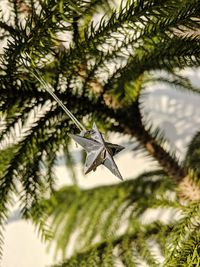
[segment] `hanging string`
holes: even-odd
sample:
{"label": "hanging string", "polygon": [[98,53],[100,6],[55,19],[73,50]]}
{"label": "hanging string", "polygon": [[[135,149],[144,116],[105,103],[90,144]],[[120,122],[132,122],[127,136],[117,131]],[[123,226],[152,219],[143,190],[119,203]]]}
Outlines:
{"label": "hanging string", "polygon": [[54,99],[62,108],[65,112],[75,124],[79,129],[81,131],[86,131],[86,129],[76,118],[66,107],[62,102],[55,94],[52,89],[54,88],[49,84],[46,83],[43,78],[40,77],[38,72],[37,71],[36,69],[34,72],[32,71],[33,76],[42,84],[44,88]]}
{"label": "hanging string", "polygon": [[[54,99],[61,107],[69,117],[74,123],[80,131],[86,131],[86,129],[76,118],[70,111],[56,95],[53,91],[53,87],[49,84],[42,78],[37,70],[31,70],[32,75],[42,84],[44,88]],[[30,60],[30,57],[26,52],[26,57],[27,55]]]}

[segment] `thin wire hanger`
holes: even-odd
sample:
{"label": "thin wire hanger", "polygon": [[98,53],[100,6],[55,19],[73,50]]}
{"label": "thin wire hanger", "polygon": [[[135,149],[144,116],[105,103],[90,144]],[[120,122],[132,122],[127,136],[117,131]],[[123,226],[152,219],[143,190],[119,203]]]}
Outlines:
{"label": "thin wire hanger", "polygon": [[[42,84],[44,88],[54,99],[60,106],[69,117],[74,123],[81,132],[85,132],[87,131],[86,129],[78,120],[70,111],[63,103],[55,94],[53,91],[54,89],[51,84],[47,83],[40,75],[38,71],[35,68],[33,72],[33,70],[30,70],[33,76]],[[31,60],[30,56],[26,53],[25,53],[27,57]]]}

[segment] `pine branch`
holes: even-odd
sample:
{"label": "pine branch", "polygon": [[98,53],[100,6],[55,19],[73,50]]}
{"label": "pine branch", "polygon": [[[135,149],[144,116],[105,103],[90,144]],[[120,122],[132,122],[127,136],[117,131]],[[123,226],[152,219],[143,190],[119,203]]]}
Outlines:
{"label": "pine branch", "polygon": [[[99,263],[102,266],[112,267],[116,266],[117,259],[123,261],[123,265],[128,267],[133,266],[137,266],[138,262],[139,262],[138,258],[138,254],[145,260],[143,253],[143,247],[141,248],[135,246],[140,238],[138,233],[136,231],[135,233],[123,235],[109,242],[110,241],[100,243],[90,248],[83,252],[75,254],[73,257],[59,265],[55,265],[52,267],[63,267],[68,266],[72,267],[87,266],[100,266]],[[159,230],[156,225],[144,227],[144,232],[146,236],[150,236],[156,234]],[[157,263],[151,266],[159,266]],[[133,253],[126,254],[131,251]],[[153,255],[149,256],[153,258]],[[125,260],[125,255],[127,256]],[[141,241],[144,242],[144,240]],[[128,250],[127,248],[128,245]]]}
{"label": "pine branch", "polygon": [[[194,204],[187,207],[183,208],[183,217],[180,221],[174,228],[169,237],[168,243],[168,247],[166,253],[166,258],[164,266],[169,267],[175,266],[178,264],[179,267],[185,266],[191,266],[199,261],[198,257],[200,240],[200,235],[199,231],[200,227],[200,207],[198,202]],[[192,254],[196,251],[196,255]],[[195,267],[199,265],[194,265]]]}
{"label": "pine branch", "polygon": [[129,113],[130,118],[135,118],[131,120],[129,119],[124,120],[126,115],[122,112],[115,115],[117,120],[120,122],[120,127],[122,131],[128,134],[136,137],[138,141],[142,144],[149,153],[151,155],[156,159],[163,168],[166,173],[170,176],[177,182],[179,195],[181,199],[186,199],[192,201],[198,201],[200,198],[200,190],[199,186],[193,179],[190,174],[188,170],[180,165],[175,157],[167,151],[161,146],[156,139],[156,136],[152,134],[149,130],[146,130],[143,124],[142,119],[139,108],[139,102],[135,102],[128,112],[126,109],[125,113]]}
{"label": "pine branch", "polygon": [[192,93],[200,94],[200,88],[196,86],[192,85],[192,84],[189,78],[185,77],[182,76],[175,73],[172,74],[170,73],[163,75],[155,75],[155,77],[147,78],[148,83],[149,82],[156,83],[163,83],[168,85],[171,87],[182,91],[183,89],[187,93],[190,91]]}
{"label": "pine branch", "polygon": [[[190,257],[190,261],[196,261],[199,257],[193,254],[193,248],[196,249],[198,244],[198,237],[192,238],[198,233],[199,223],[199,203],[194,204],[187,207],[181,206],[177,204],[176,200],[171,202],[159,197],[164,195],[159,184],[162,180],[151,180],[156,173],[143,174],[135,180],[126,182],[122,184],[80,191],[76,188],[64,188],[55,194],[53,198],[46,202],[40,203],[46,206],[49,215],[54,216],[52,223],[59,235],[63,232],[63,236],[67,237],[68,233],[73,234],[74,231],[80,230],[80,224],[84,234],[80,236],[80,240],[87,240],[87,233],[91,231],[91,224],[96,224],[96,218],[100,212],[103,219],[98,219],[98,223],[97,227],[105,222],[105,226],[95,230],[94,233],[100,234],[104,233],[104,227],[108,231],[107,219],[113,211],[113,209],[108,209],[103,202],[101,190],[104,192],[103,199],[106,198],[108,203],[110,203],[110,198],[114,199],[111,189],[118,194],[115,196],[119,199],[122,194],[128,194],[122,198],[122,204],[118,201],[118,208],[113,204],[115,208],[115,213],[109,223],[109,225],[115,223],[116,216],[118,222],[128,208],[133,207],[134,213],[130,213],[129,223],[133,226],[122,236],[117,238],[117,228],[114,229],[114,235],[108,235],[108,241],[96,245],[91,248],[92,240],[89,241],[89,247],[86,243],[81,250],[82,252],[74,256],[62,264],[57,266],[81,266],[84,264],[94,266],[99,263],[98,258],[102,264],[111,264],[107,266],[114,266],[117,259],[121,260],[125,266],[135,266],[139,261],[138,257],[145,260],[151,266],[159,266],[159,261],[152,252],[147,242],[149,238],[158,242],[161,251],[166,250],[165,244],[167,241],[170,245],[166,253],[167,259],[171,260],[168,266],[175,266],[175,260],[178,264],[181,255],[186,255],[183,257]],[[172,224],[168,225],[155,222],[150,224],[141,224],[137,218],[150,207],[174,207],[183,213],[183,218],[179,221],[171,222]],[[156,187],[149,192],[148,202],[146,199],[147,194],[140,191],[143,188],[148,191],[147,184],[148,186],[150,181],[156,184],[158,181],[158,193]],[[123,211],[119,217],[116,214],[116,209]],[[63,239],[64,243],[59,241],[59,245],[66,246],[65,239]],[[164,182],[162,190],[166,191],[166,185]],[[66,221],[66,225],[62,226],[63,222],[63,217]],[[188,233],[191,233],[191,238],[188,239]],[[93,195],[95,200],[98,205],[94,204]],[[184,249],[182,251],[176,242]],[[116,189],[120,189],[119,196]],[[147,186],[142,186],[143,181]],[[87,206],[87,194],[89,199]],[[174,257],[169,256],[170,252]],[[145,196],[144,201],[141,196]],[[87,224],[83,223],[87,220]],[[177,251],[175,255],[173,251]],[[106,245],[106,252],[104,249]]]}
{"label": "pine branch", "polygon": [[199,175],[200,173],[199,165],[200,155],[199,150],[200,152],[200,133],[198,132],[197,132],[192,139],[189,145],[188,144],[188,149],[185,157],[184,164],[187,168],[189,168],[193,170]]}
{"label": "pine branch", "polygon": [[[81,190],[76,187],[65,187],[58,191],[48,200],[41,202],[41,206],[44,207],[44,214],[48,214],[49,219],[54,237],[57,241],[57,252],[61,250],[64,258],[68,244],[73,233],[76,233],[76,238],[75,245],[79,250],[87,247],[94,243],[96,239],[101,240],[108,240],[118,236],[118,232],[123,224],[124,228],[123,232],[140,231],[142,226],[139,217],[148,210],[149,207],[170,207],[176,210],[180,206],[174,201],[170,202],[165,195],[166,189],[171,190],[175,187],[165,177],[162,171],[155,171],[141,175],[135,179],[117,185],[105,186],[87,190]],[[162,195],[162,201],[160,198]]]}
{"label": "pine branch", "polygon": [[147,130],[145,128],[142,122],[142,118],[140,113],[138,101],[131,106],[128,111],[125,112],[129,114],[129,117],[125,119],[125,115],[123,111],[119,111],[116,115],[117,120],[120,122],[120,126],[123,132],[127,132],[126,133],[136,137],[138,140],[146,149],[159,163],[168,174],[170,176],[176,181],[178,181],[185,177],[186,174],[183,168],[180,167],[176,159],[168,152],[164,150],[153,135]]}
{"label": "pine branch", "polygon": [[73,41],[76,47],[78,46],[79,36],[79,29],[78,24],[79,18],[76,13],[74,13],[73,22],[72,21],[73,33]]}
{"label": "pine branch", "polygon": [[4,30],[9,32],[11,34],[16,34],[17,33],[17,29],[16,31],[13,27],[2,21],[0,21],[0,28],[4,29]]}

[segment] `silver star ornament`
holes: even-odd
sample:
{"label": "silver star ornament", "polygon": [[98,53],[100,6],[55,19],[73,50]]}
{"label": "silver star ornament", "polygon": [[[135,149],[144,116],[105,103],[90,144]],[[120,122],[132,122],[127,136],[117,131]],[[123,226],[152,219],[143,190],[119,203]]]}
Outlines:
{"label": "silver star ornament", "polygon": [[[106,167],[116,176],[120,179],[122,180],[123,179],[113,158],[114,156],[124,149],[124,147],[116,144],[109,143],[104,140],[102,135],[98,129],[95,123],[94,122],[92,130],[89,130],[85,132],[81,132],[80,135],[70,134],[68,134],[74,141],[80,145],[86,150],[87,154],[85,166],[85,174],[89,173],[91,170],[95,171],[98,166],[102,164]],[[91,138],[85,136],[89,135]]]}

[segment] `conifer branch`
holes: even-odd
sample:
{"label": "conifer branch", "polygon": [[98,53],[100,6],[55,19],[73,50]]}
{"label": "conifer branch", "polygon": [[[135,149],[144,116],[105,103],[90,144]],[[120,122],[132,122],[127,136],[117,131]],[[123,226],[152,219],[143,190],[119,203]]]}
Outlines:
{"label": "conifer branch", "polygon": [[[142,118],[139,107],[139,102],[137,101],[127,110],[122,112],[117,114],[117,118],[120,123],[120,125],[124,131],[128,134],[136,137],[137,139],[142,145],[159,163],[170,177],[171,177],[177,182],[184,178],[186,174],[185,170],[179,165],[177,160],[159,144],[156,140],[156,136],[154,136],[146,129],[145,128],[142,121]],[[126,116],[125,116],[124,112],[125,112],[130,115]]]}
{"label": "conifer branch", "polygon": [[[95,243],[95,239],[106,240],[112,236],[118,236],[118,232],[123,224],[124,226],[123,232],[129,232],[133,230],[140,231],[142,225],[139,218],[147,209],[153,205],[156,207],[170,207],[175,210],[180,208],[180,204],[171,201],[163,195],[167,187],[169,191],[173,191],[175,185],[165,175],[163,171],[158,170],[140,175],[134,179],[115,185],[103,186],[86,190],[82,190],[77,187],[64,187],[58,191],[50,198],[41,202],[41,207],[44,207],[44,217],[47,212],[49,219],[48,221],[51,225],[57,245],[56,246],[56,251],[61,251],[65,258],[66,251],[72,235],[76,232],[75,246],[79,251]],[[141,210],[142,203],[146,203],[144,207]],[[158,199],[162,196],[162,201]],[[148,202],[146,199],[148,194]],[[124,220],[124,215],[127,218]]]}
{"label": "conifer branch", "polygon": [[0,28],[1,28],[7,31],[11,34],[16,34],[17,32],[17,30],[13,28],[13,27],[2,21],[0,21]]}
{"label": "conifer branch", "polygon": [[73,32],[73,41],[76,47],[78,48],[77,45],[78,47],[79,35],[79,29],[78,25],[79,17],[74,11],[73,22],[72,21]]}
{"label": "conifer branch", "polygon": [[139,103],[137,100],[130,108],[130,109],[125,111],[126,115],[128,112],[129,116],[126,116],[123,111],[120,115],[120,111],[116,116],[116,117],[120,123],[120,128],[121,126],[124,132],[137,138],[137,139],[148,152],[152,156],[156,159],[163,168],[167,174],[171,177],[177,182],[178,186],[178,192],[181,199],[186,199],[190,201],[198,201],[200,198],[200,188],[198,184],[192,178],[188,172],[189,171],[182,166],[180,164],[173,154],[171,154],[163,148],[161,144],[159,144],[155,137],[149,130],[145,128],[142,121],[142,117],[139,108]]}

